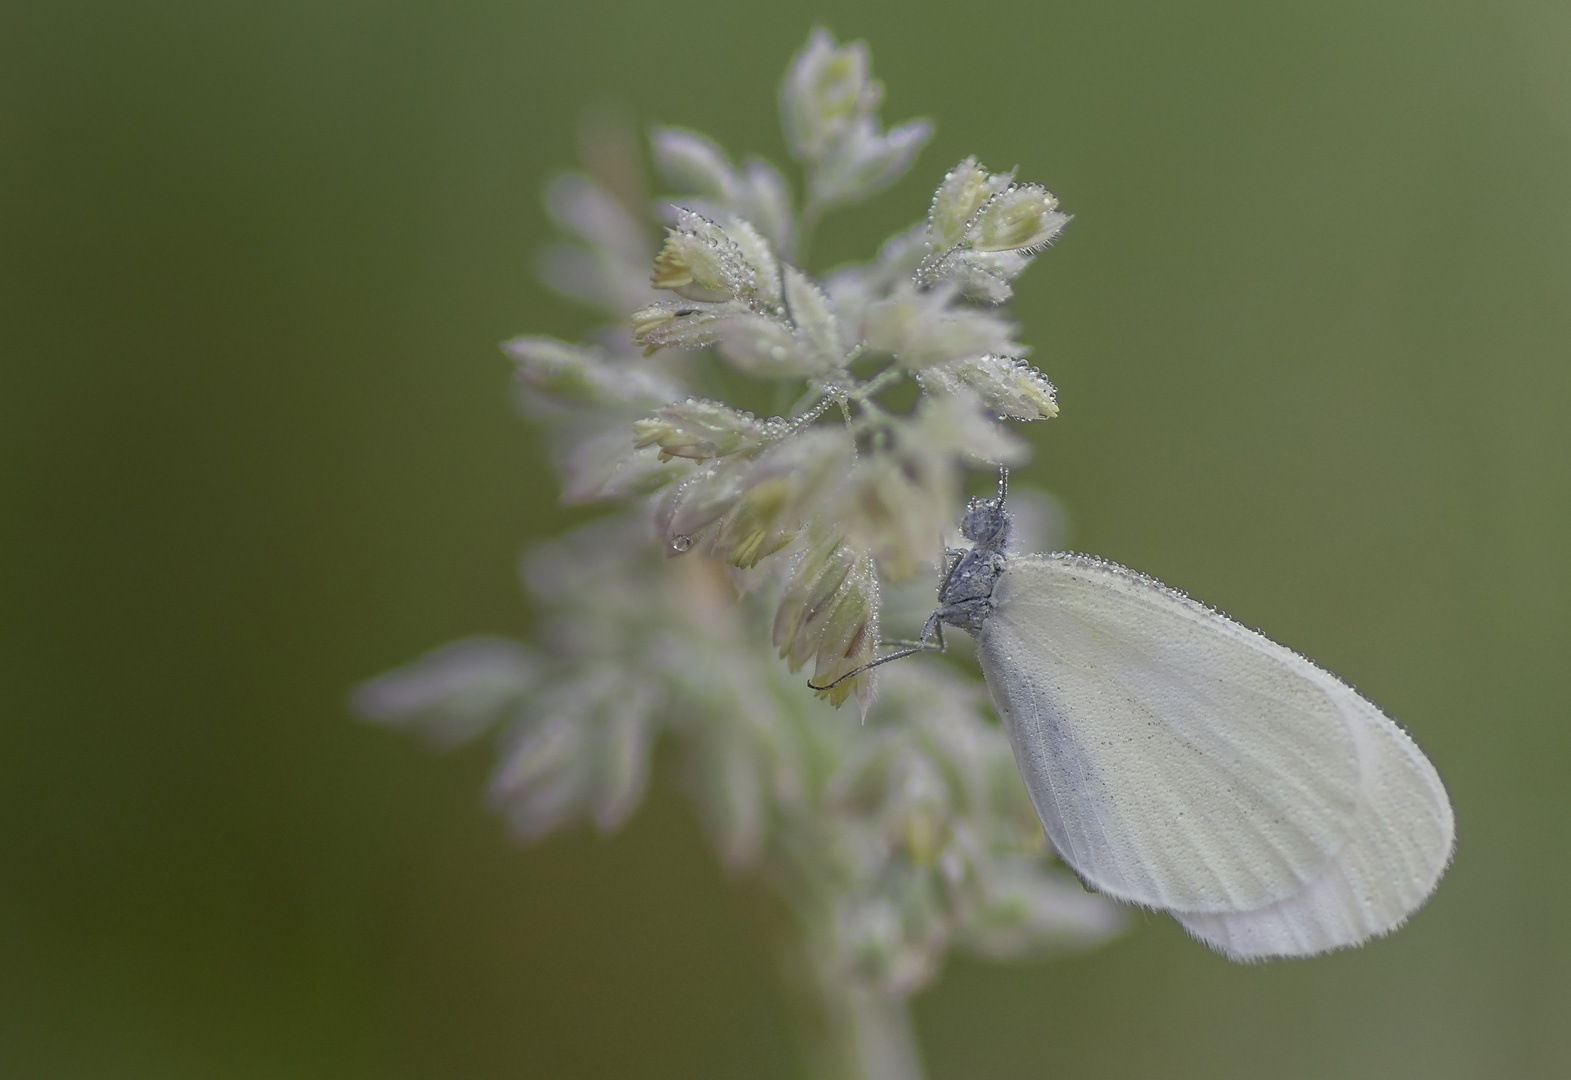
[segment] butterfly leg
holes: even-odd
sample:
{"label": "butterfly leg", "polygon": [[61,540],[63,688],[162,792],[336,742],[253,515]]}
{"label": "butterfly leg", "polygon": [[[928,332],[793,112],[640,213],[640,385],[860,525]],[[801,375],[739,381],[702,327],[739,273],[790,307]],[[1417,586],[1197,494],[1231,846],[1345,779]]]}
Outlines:
{"label": "butterfly leg", "polygon": [[917,641],[895,641],[879,642],[883,646],[901,646],[897,651],[887,654],[844,674],[827,684],[819,685],[808,680],[809,687],[816,691],[826,691],[845,681],[883,664],[922,652],[943,652],[946,648],[943,633],[943,622],[941,618],[944,608],[931,614]]}

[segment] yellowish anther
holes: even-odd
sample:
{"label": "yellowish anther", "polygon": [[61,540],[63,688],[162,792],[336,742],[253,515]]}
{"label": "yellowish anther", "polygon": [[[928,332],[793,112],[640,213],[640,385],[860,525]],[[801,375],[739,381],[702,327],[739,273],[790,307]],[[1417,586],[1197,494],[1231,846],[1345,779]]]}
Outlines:
{"label": "yellowish anther", "polygon": [[672,228],[655,260],[651,283],[656,288],[670,290],[688,299],[703,302],[722,302],[735,296],[734,282],[728,280],[722,255],[712,242]]}
{"label": "yellowish anther", "polygon": [[682,453],[683,450],[696,449],[690,440],[682,438],[682,433],[675,430],[671,424],[659,418],[635,420],[634,427],[634,446],[639,449],[658,444],[660,448],[657,455],[660,461],[666,461],[678,456],[690,457],[696,460],[703,460],[710,455],[699,453]]}
{"label": "yellowish anther", "polygon": [[786,546],[795,537],[795,528],[781,527],[779,519],[790,497],[791,483],[788,477],[773,477],[753,486],[731,511],[722,527],[724,537],[729,540],[728,564],[744,569],[751,568],[760,560]]}
{"label": "yellowish anther", "polygon": [[702,461],[757,449],[784,427],[783,420],[761,421],[752,415],[717,402],[700,399],[690,399],[663,407],[653,415],[634,422],[634,445],[638,448],[658,446],[661,460],[679,457]]}
{"label": "yellowish anther", "polygon": [[675,290],[692,283],[694,279],[679,246],[673,244],[669,238],[656,257],[651,283],[656,289]]}
{"label": "yellowish anther", "polygon": [[644,355],[648,356],[658,351],[660,346],[646,343],[646,336],[674,322],[678,315],[669,307],[656,304],[644,308],[631,315],[631,327],[635,344],[645,346]]}

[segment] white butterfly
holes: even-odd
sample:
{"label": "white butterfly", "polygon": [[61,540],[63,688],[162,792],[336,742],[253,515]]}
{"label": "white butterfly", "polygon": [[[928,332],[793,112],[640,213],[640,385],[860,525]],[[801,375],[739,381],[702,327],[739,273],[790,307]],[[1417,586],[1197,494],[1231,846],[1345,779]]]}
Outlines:
{"label": "white butterfly", "polygon": [[941,647],[944,623],[972,632],[985,679],[1006,727],[1023,780],[1050,841],[1087,887],[1124,901],[1168,912],[1196,939],[1237,961],[1309,955],[1355,945],[1398,928],[1433,892],[1450,859],[1455,835],[1452,808],[1436,770],[1404,731],[1356,691],[1304,657],[1142,574],[1096,558],[1077,554],[1007,555],[1011,524],[1002,477],[996,499],[972,499],[961,529],[973,547],[955,554],[920,642],[874,663]]}

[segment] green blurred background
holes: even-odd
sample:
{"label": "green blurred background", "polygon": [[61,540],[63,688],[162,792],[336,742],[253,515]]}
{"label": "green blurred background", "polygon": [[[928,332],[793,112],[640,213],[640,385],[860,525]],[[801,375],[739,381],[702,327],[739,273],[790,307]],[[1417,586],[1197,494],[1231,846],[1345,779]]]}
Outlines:
{"label": "green blurred background", "polygon": [[591,106],[703,129],[734,150],[782,158],[773,87],[815,19],[871,43],[890,121],[932,116],[939,134],[907,181],[870,208],[830,217],[816,264],[857,256],[920,214],[942,170],[967,153],[1051,185],[1078,220],[1023,281],[1015,311],[1062,395],[1062,417],[1038,429],[1030,479],[1060,494],[1073,518],[1072,544],[1153,572],[1305,651],[1356,683],[1409,726],[1445,776],[1459,813],[1459,854],[1434,900],[1396,937],[1326,959],[1248,968],[1227,965],[1154,916],[1100,952],[1008,968],[958,959],[915,1006],[932,1077],[1558,1077],[1571,1075],[1571,574],[1566,557],[1571,508],[1571,9],[1562,0],[1088,4],[843,2],[831,7],[700,2],[53,2],[0,12],[0,1046],[3,1077],[785,1077],[789,1040],[764,953],[680,798],[661,792],[619,836],[585,832],[520,851],[480,803],[487,748],[442,756],[349,719],[344,696],[354,682],[471,631],[528,632],[512,569],[519,544],[563,530],[537,436],[509,412],[510,370],[494,343],[519,331],[577,334],[587,322],[532,281],[530,253],[548,234],[538,188],[574,156],[576,121]]}

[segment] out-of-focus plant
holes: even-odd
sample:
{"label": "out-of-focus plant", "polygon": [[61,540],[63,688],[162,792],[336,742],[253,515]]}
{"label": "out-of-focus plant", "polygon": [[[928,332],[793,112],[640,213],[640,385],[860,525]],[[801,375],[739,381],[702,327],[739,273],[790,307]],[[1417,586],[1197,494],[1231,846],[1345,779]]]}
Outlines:
{"label": "out-of-focus plant", "polygon": [[[1090,944],[1117,930],[1118,914],[1055,864],[978,679],[948,662],[870,669],[882,623],[920,624],[961,509],[965,469],[1020,462],[1027,449],[1005,424],[1055,416],[1055,394],[1000,311],[1015,278],[1070,220],[1047,190],[964,159],[941,179],[925,221],[891,238],[873,260],[814,279],[800,268],[812,229],[826,211],[867,200],[903,174],[931,133],[923,120],[883,130],[865,45],[840,45],[819,29],[792,62],[779,95],[787,142],[806,179],[800,210],[782,173],[757,158],[737,165],[706,136],[673,127],[652,131],[653,159],[677,195],[656,204],[666,236],[652,243],[636,152],[612,138],[590,140],[587,172],[561,175],[547,189],[548,210],[570,239],[542,253],[542,279],[613,320],[589,345],[528,336],[509,341],[527,413],[550,431],[566,502],[620,504],[624,509],[525,556],[524,583],[546,618],[535,646],[490,639],[458,642],[364,686],[357,701],[365,716],[451,744],[499,727],[502,750],[490,797],[523,839],[540,838],[587,820],[603,831],[621,826],[642,801],[657,740],[675,743],[687,787],[722,862],[760,904],[798,1009],[809,1076],[901,1080],[921,1075],[905,1005],[954,945],[1000,959]],[[717,399],[727,390],[780,402],[782,415],[762,418]],[[825,707],[855,699],[862,722]]]}

